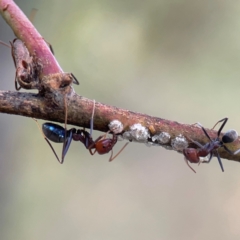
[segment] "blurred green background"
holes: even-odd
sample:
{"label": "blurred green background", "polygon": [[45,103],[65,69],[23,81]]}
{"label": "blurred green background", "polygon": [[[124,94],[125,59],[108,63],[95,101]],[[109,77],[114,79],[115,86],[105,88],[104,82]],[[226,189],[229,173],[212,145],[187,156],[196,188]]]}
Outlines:
{"label": "blurred green background", "polygon": [[[167,151],[160,147],[146,147],[132,142],[113,163],[108,163],[109,155],[91,156],[82,144],[73,142],[63,165],[59,165],[52,152],[42,137],[34,121],[29,118],[0,114],[1,139],[0,144],[0,224],[1,239],[19,239],[29,240],[56,239],[60,240],[71,239],[125,240],[192,239],[240,239],[240,205],[240,165],[235,162],[223,160],[225,173],[222,173],[215,157],[209,165],[192,166],[198,171],[195,175],[184,163],[183,156],[173,151]],[[127,1],[105,0],[34,1],[20,0],[17,3],[28,17],[33,7],[39,9],[33,22],[43,37],[53,45],[57,59],[65,72],[73,72],[80,82],[80,86],[75,86],[76,92],[86,97],[108,104],[184,123],[200,122],[206,127],[211,128],[218,119],[228,116],[229,120],[224,130],[233,128],[240,132],[240,90],[240,1],[189,1],[159,0],[141,1],[131,0]],[[0,45],[0,89],[14,91],[14,76],[15,72],[9,49]],[[0,18],[0,40],[7,42],[14,38],[12,31],[2,18]],[[55,144],[57,152],[61,153],[61,144]],[[124,142],[119,142],[114,149],[115,153]],[[101,133],[95,132],[96,137]]]}

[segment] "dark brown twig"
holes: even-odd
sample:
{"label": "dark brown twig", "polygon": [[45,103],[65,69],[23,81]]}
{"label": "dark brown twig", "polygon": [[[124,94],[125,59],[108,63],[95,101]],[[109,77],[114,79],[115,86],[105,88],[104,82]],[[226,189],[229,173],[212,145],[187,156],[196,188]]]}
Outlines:
{"label": "dark brown twig", "polygon": [[[39,77],[39,94],[0,91],[0,112],[5,113],[25,116],[59,122],[64,122],[64,112],[65,110],[63,102],[64,97],[67,96],[68,110],[68,124],[89,128],[92,109],[92,100],[87,99],[76,94],[71,86],[73,80],[71,74],[64,73],[44,40],[31,23],[13,1],[9,0],[0,0],[0,13],[15,33],[16,37],[24,42],[29,52],[42,67]],[[208,140],[200,128],[142,114],[106,105],[96,102],[96,107],[94,119],[94,129],[105,132],[109,130],[108,125],[112,120],[119,120],[123,125],[123,131],[126,139],[152,144],[160,145],[168,149],[174,149],[180,151],[175,144],[177,138],[183,139],[187,145],[188,143],[186,139],[192,139],[205,145]],[[221,157],[240,162],[240,155],[231,155],[220,148],[219,153]],[[155,137],[164,132],[170,138],[165,142],[158,142]],[[234,151],[240,148],[240,137],[239,139],[229,146],[230,150]],[[212,139],[217,135],[217,131],[207,130]],[[142,139],[135,136],[138,134],[142,134],[143,131],[145,135]]]}

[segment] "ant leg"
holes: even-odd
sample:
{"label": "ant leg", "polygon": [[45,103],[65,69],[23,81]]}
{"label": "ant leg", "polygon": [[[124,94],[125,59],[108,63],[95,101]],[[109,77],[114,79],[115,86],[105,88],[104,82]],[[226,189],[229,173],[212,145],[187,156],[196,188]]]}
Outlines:
{"label": "ant leg", "polygon": [[205,128],[199,123],[196,123],[191,125],[197,125],[199,128],[200,126],[203,131],[206,137],[211,141],[212,141],[212,140],[208,134]]}
{"label": "ant leg", "polygon": [[92,149],[93,147],[97,142],[102,140],[105,139],[107,135],[110,131],[109,131],[103,135],[100,136],[87,147],[88,149]]}
{"label": "ant leg", "polygon": [[92,137],[93,126],[94,124],[94,120],[95,106],[95,100],[93,100],[93,107],[92,114],[90,122],[90,136]]}
{"label": "ant leg", "polygon": [[111,131],[110,130],[108,131],[103,135],[102,135],[99,137],[94,141],[95,143],[99,141],[100,140],[106,139],[107,134]]}
{"label": "ant leg", "polygon": [[[103,136],[101,136],[99,137],[94,141],[91,141],[91,144],[89,144],[89,139],[87,136],[84,144],[85,146],[89,151],[92,156],[93,155],[96,153],[96,148],[93,153],[92,150],[93,149],[96,142],[102,139]],[[90,132],[89,136],[92,140],[92,133],[94,125],[94,121],[95,105],[95,100],[93,100],[93,106],[92,115],[90,121]],[[106,134],[105,135],[106,137]]]}
{"label": "ant leg", "polygon": [[203,126],[202,129],[206,137],[212,142],[212,140],[208,134],[205,128]]}
{"label": "ant leg", "polygon": [[[92,151],[93,147],[97,141],[98,141],[103,137],[101,136],[99,137],[94,141],[91,142],[91,144],[89,144],[89,138],[86,137],[85,147],[86,145],[86,147],[89,151],[91,155],[94,155],[96,152],[96,148],[93,153]],[[90,136],[88,137],[92,138],[92,133],[94,124],[94,120],[95,106],[95,100],[93,100],[93,106],[92,115],[90,121]]]}
{"label": "ant leg", "polygon": [[[221,159],[217,150],[216,151],[216,156],[217,158],[222,171],[223,173],[224,171],[224,170]],[[209,160],[205,161],[202,162],[204,163],[210,163],[211,160],[213,156],[213,154],[211,151],[210,155]]]}
{"label": "ant leg", "polygon": [[[88,139],[86,136],[87,141],[86,139],[85,145],[86,147],[89,151],[91,155],[94,155],[95,154],[97,150],[95,146],[97,142],[103,140],[101,139],[105,139],[107,134],[108,134],[109,130],[107,133],[103,135],[98,137],[95,141],[92,141],[92,139],[91,135],[89,135],[91,138],[91,143],[92,144],[88,145]],[[93,153],[92,150],[92,149],[95,149]]]}
{"label": "ant leg", "polygon": [[211,160],[213,156],[213,154],[214,153],[210,152],[210,156],[208,160],[205,160],[201,162],[203,163],[210,163]]}
{"label": "ant leg", "polygon": [[61,165],[64,161],[64,158],[70,146],[72,140],[73,130],[69,130],[69,136],[67,136],[67,131],[68,133],[67,126],[67,117],[68,111],[67,100],[67,96],[65,95],[64,99],[65,115],[65,132],[64,141],[62,149],[62,154],[61,163],[60,161]]}
{"label": "ant leg", "polygon": [[223,122],[223,124],[221,125],[224,125],[220,127],[221,131],[222,129],[228,120],[228,118],[225,118],[220,120],[210,129],[213,130],[216,126],[217,125],[219,124],[217,123]]}
{"label": "ant leg", "polygon": [[[218,123],[223,121],[222,125],[221,126],[218,131],[218,135],[217,136],[219,137],[222,130],[228,120],[228,118],[225,118],[217,122]],[[215,123],[215,125],[216,125],[216,124]],[[214,127],[215,127],[215,126],[214,125]]]}
{"label": "ant leg", "polygon": [[[86,147],[89,151],[91,155],[94,155],[96,152],[97,151],[95,147],[96,142],[101,141],[99,140],[105,139],[107,133],[104,135],[100,136],[94,141],[92,141],[90,145],[87,145],[88,143],[88,141],[86,141],[86,145],[85,144]],[[93,150],[95,148],[94,152],[92,152],[92,148]]]}
{"label": "ant leg", "polygon": [[204,147],[203,146],[203,145],[196,141],[192,140],[191,141],[200,148]]}
{"label": "ant leg", "polygon": [[40,132],[42,133],[43,137],[46,141],[52,150],[55,156],[59,162],[60,163],[62,163],[58,157],[53,147],[45,135],[40,127],[38,122],[37,119],[33,118],[33,119],[36,123],[38,127]]}
{"label": "ant leg", "polygon": [[67,96],[65,94],[64,98],[64,102],[65,114],[65,119],[64,123],[65,127],[64,125],[65,130],[64,141],[62,149],[62,158],[61,160],[63,164],[64,158],[64,157],[68,149],[66,149],[66,147],[67,145],[69,149],[69,144],[66,142],[68,142],[67,139],[67,111],[68,113],[67,104],[67,99],[66,101]]}
{"label": "ant leg", "polygon": [[192,138],[187,137],[186,138],[192,142],[200,148],[203,148],[203,145],[196,141],[191,139]]}
{"label": "ant leg", "polygon": [[95,154],[97,150],[95,149],[93,153],[92,150],[94,148],[89,148],[89,151],[91,155],[94,155]]}
{"label": "ant leg", "polygon": [[62,158],[61,165],[64,161],[64,158],[67,153],[68,150],[70,146],[72,139],[73,132],[70,130],[69,134],[70,133],[66,140],[64,141],[62,151]]}
{"label": "ant leg", "polygon": [[112,157],[113,153],[113,149],[110,157],[109,159],[109,162],[113,161],[124,149],[129,143],[128,141],[126,144],[125,142],[125,144],[114,157]]}
{"label": "ant leg", "polygon": [[218,159],[218,161],[220,165],[222,172],[224,172],[224,170],[221,159],[217,150],[216,151],[216,155]]}
{"label": "ant leg", "polygon": [[197,172],[189,165],[189,164],[188,160],[185,158],[184,159],[189,168],[195,173]]}

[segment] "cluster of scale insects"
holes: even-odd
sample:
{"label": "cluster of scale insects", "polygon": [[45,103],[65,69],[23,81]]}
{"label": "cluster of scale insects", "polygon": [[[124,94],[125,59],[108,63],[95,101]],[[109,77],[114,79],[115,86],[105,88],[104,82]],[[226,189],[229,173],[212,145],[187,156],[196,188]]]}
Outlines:
{"label": "cluster of scale insects", "polygon": [[[229,153],[233,155],[240,153],[240,148],[234,152],[229,149],[225,144],[232,143],[239,137],[235,130],[229,130],[220,138],[221,132],[228,120],[228,118],[221,119],[216,123],[212,129],[214,129],[217,124],[222,123],[217,133],[217,138],[211,139],[205,128],[200,123],[194,124],[199,126],[209,141],[204,145],[203,145],[196,141],[189,139],[198,148],[192,148],[188,147],[188,142],[184,136],[180,135],[172,139],[169,133],[163,132],[158,135],[150,136],[148,129],[140,124],[135,124],[131,126],[129,131],[123,131],[123,126],[121,122],[117,120],[113,120],[109,125],[110,130],[105,134],[100,136],[95,140],[93,140],[92,135],[94,120],[95,101],[94,101],[91,120],[90,118],[90,133],[84,129],[78,129],[72,128],[67,131],[67,106],[65,103],[65,128],[56,124],[47,122],[42,125],[42,130],[39,125],[38,125],[43,134],[44,138],[51,148],[58,161],[62,164],[72,141],[80,141],[89,151],[92,156],[96,153],[103,154],[111,152],[109,161],[111,161],[117,157],[127,145],[128,143],[125,144],[115,156],[113,156],[113,148],[117,142],[119,137],[132,141],[143,142],[149,145],[160,145],[166,148],[170,148],[183,153],[186,162],[190,169],[194,172],[196,171],[188,163],[208,163],[212,160],[213,156],[216,156],[223,172],[224,170],[218,150],[221,146]],[[16,69],[15,82],[15,86],[16,90],[20,90],[22,87],[26,89],[37,88],[39,72],[41,71],[41,67],[33,57],[29,53],[26,47],[22,41],[18,39],[14,39],[13,42],[10,42],[10,46],[0,41],[3,44],[11,48],[14,64]],[[63,143],[61,159],[59,158],[50,142]],[[74,83],[79,84],[78,80],[70,73]],[[112,132],[112,138],[107,138],[108,132]],[[167,144],[171,141],[171,147]],[[50,48],[53,54],[53,52],[50,44]]]}

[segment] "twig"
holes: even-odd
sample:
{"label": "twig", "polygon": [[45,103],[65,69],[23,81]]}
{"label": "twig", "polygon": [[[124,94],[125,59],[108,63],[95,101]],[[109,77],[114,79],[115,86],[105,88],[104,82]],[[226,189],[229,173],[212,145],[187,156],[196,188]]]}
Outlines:
{"label": "twig", "polygon": [[[161,145],[168,149],[172,149],[172,141],[180,135],[182,135],[204,144],[208,142],[201,129],[195,126],[183,124],[163,119],[118,108],[96,102],[94,121],[94,129],[104,132],[108,131],[108,124],[113,120],[118,119],[123,125],[124,131],[129,131],[134,124],[140,124],[146,128],[149,135],[145,143],[154,143],[153,138],[163,132],[170,134],[170,138],[168,143]],[[5,113],[19,115],[64,123],[64,106],[57,106],[37,94],[14,92],[9,92],[0,91],[0,112]],[[93,101],[75,94],[69,99],[68,118],[68,123],[76,126],[88,128],[90,127],[90,120],[92,112],[92,107]],[[231,160],[240,161],[239,155],[231,155],[222,149],[219,149],[220,157]],[[229,145],[229,149],[233,151],[240,148],[240,139]],[[211,138],[216,137],[217,132],[212,130],[207,130]],[[54,105],[54,111],[52,110]]]}
{"label": "twig", "polygon": [[[92,110],[93,101],[80,96],[76,94],[71,86],[72,81],[71,76],[64,74],[61,68],[44,40],[31,23],[12,0],[0,0],[0,13],[15,33],[16,37],[23,41],[31,55],[41,63],[42,69],[39,79],[40,83],[40,93],[38,94],[0,91],[0,112],[5,113],[19,115],[64,123],[64,106],[63,102],[64,96],[67,96],[68,108],[68,124],[89,128]],[[146,115],[106,105],[96,102],[96,106],[94,118],[94,129],[105,132],[109,130],[108,124],[114,120],[118,120],[123,126],[123,136],[127,139],[152,145],[160,145],[166,148],[181,151],[176,145],[182,142],[188,145],[187,139],[192,139],[203,144],[207,144],[208,140],[200,128]],[[231,155],[222,149],[218,149],[221,157],[240,162],[240,155]],[[240,148],[240,137],[239,139],[229,146],[230,150],[234,151]],[[207,130],[211,138],[216,137],[217,131]]]}

